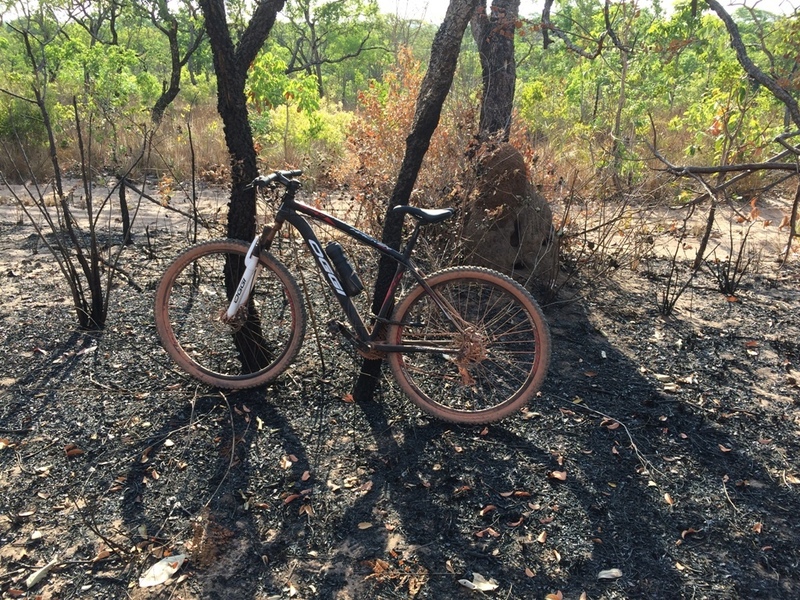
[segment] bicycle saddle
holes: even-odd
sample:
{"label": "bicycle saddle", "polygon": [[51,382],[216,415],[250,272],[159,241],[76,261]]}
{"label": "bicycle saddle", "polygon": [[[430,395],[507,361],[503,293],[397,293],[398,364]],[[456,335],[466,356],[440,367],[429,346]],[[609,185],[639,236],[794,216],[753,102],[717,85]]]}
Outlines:
{"label": "bicycle saddle", "polygon": [[429,224],[433,224],[441,222],[452,216],[455,212],[453,208],[435,209],[425,209],[413,206],[405,205],[399,205],[392,208],[393,212],[404,214],[409,214],[417,219]]}

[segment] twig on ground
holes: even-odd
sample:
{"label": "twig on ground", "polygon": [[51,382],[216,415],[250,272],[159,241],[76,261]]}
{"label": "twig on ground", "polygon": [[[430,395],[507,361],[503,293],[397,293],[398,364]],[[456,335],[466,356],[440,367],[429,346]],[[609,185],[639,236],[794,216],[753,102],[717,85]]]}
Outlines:
{"label": "twig on ground", "polygon": [[724,478],[722,483],[723,487],[723,490],[728,501],[736,512],[738,513],[742,512],[736,506],[733,502],[728,492],[727,487],[725,483],[725,479]]}
{"label": "twig on ground", "polygon": [[657,469],[642,453],[639,449],[627,425],[622,421],[612,416],[585,405],[584,403],[576,404],[563,397],[556,397],[562,402],[569,405],[573,409],[578,408],[590,413],[620,424],[624,430],[629,440],[630,446],[642,466],[649,473],[657,473],[662,476],[666,477],[666,475]]}

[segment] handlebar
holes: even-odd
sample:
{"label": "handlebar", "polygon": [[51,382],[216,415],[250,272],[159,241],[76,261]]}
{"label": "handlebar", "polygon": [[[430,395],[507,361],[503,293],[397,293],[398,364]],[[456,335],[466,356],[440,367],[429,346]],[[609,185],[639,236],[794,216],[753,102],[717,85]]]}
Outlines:
{"label": "handlebar", "polygon": [[303,171],[299,169],[294,170],[277,170],[267,175],[263,175],[256,178],[249,184],[247,186],[248,189],[253,188],[262,188],[267,187],[276,182],[288,187],[295,177],[302,175]]}

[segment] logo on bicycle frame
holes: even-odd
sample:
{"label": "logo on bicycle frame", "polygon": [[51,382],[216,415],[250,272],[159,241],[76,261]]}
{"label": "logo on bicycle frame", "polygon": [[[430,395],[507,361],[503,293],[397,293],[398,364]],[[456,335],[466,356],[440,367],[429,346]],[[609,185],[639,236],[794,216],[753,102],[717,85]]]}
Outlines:
{"label": "logo on bicycle frame", "polygon": [[317,243],[313,240],[308,240],[308,244],[312,251],[316,256],[320,264],[327,275],[331,284],[335,288],[336,293],[342,296],[347,296],[341,284],[337,278],[331,266],[327,260],[324,253]]}

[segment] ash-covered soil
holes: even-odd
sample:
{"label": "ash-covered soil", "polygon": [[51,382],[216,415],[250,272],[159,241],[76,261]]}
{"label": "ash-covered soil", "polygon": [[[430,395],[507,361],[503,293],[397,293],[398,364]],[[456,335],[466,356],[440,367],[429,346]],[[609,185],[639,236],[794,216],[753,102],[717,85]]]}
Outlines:
{"label": "ash-covered soil", "polygon": [[[565,599],[800,598],[800,372],[800,320],[797,313],[798,268],[764,263],[731,302],[703,274],[680,300],[676,314],[665,320],[656,311],[657,276],[626,272],[581,290],[584,299],[547,307],[554,347],[550,373],[539,398],[520,414],[487,427],[459,427],[430,420],[404,398],[386,371],[375,402],[361,405],[348,400],[360,359],[324,329],[326,300],[309,277],[321,332],[310,331],[297,364],[269,388],[232,394],[206,388],[177,371],[159,345],[152,320],[152,298],[161,270],[187,243],[181,227],[140,229],[121,260],[126,276],[115,283],[105,332],[77,331],[69,292],[54,261],[29,225],[0,222],[0,587],[3,597],[245,599],[482,598],[458,580],[477,581],[489,598],[538,599],[560,592]],[[161,558],[176,555],[188,557],[170,584],[140,589],[139,577]],[[51,563],[27,589],[25,581]]]}

